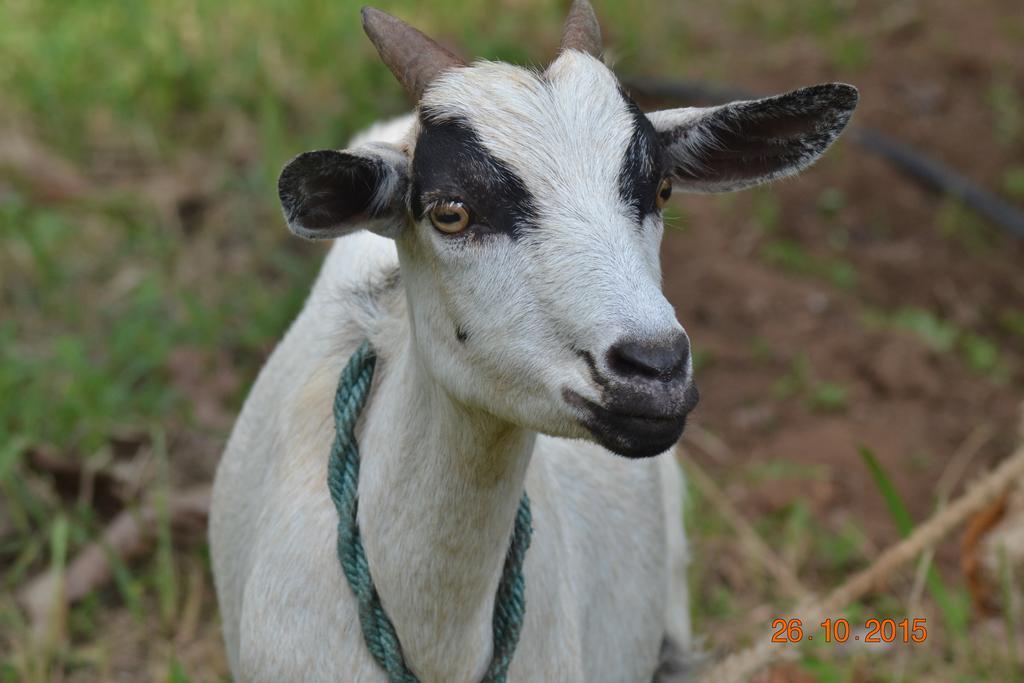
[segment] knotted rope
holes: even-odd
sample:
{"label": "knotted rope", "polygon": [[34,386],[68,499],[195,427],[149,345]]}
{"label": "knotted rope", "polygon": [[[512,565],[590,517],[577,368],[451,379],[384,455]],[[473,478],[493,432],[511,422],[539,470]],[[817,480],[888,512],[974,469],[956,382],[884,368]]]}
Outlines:
{"label": "knotted rope", "polygon": [[[336,430],[328,465],[328,485],[332,500],[339,514],[337,552],[343,571],[359,605],[359,616],[365,642],[377,663],[385,670],[391,683],[419,683],[406,664],[394,627],[382,606],[370,573],[357,524],[359,453],[354,427],[368,397],[377,357],[368,341],[364,341],[351,357],[341,375],[333,406]],[[504,683],[521,632],[525,607],[525,588],[523,565],[532,530],[529,498],[524,491],[518,508],[510,544],[497,591],[492,620],[492,659],[482,683]]]}

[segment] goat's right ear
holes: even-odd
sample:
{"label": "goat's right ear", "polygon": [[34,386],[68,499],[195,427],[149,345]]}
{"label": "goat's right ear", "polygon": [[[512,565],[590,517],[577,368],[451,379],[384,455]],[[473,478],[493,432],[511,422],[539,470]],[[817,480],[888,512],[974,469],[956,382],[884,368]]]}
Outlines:
{"label": "goat's right ear", "polygon": [[290,230],[297,235],[309,239],[326,239],[338,237],[360,228],[391,237],[398,234],[405,222],[405,207],[410,165],[407,156],[395,146],[382,143],[374,143],[353,149],[341,151],[325,150],[308,152],[298,155],[285,166],[278,180],[279,197]]}

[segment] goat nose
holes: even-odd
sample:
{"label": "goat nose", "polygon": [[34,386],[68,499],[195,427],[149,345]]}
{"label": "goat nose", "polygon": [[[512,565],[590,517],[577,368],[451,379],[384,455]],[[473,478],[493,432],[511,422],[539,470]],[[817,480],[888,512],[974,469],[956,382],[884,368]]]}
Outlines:
{"label": "goat nose", "polygon": [[690,353],[690,344],[687,335],[680,330],[670,336],[656,341],[632,338],[621,339],[611,346],[607,355],[607,362],[612,371],[625,379],[659,379],[665,381],[676,379],[687,369]]}

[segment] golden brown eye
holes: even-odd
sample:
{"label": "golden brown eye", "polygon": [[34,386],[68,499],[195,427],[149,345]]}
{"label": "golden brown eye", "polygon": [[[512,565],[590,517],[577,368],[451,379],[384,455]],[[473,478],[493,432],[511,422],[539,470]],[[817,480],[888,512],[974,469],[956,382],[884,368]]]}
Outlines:
{"label": "golden brown eye", "polygon": [[462,231],[469,225],[469,214],[462,202],[443,202],[433,207],[429,212],[431,221],[436,229],[447,234],[454,234]]}
{"label": "golden brown eye", "polygon": [[670,178],[664,178],[659,186],[655,200],[656,205],[659,210],[663,208],[671,196],[672,192],[672,184]]}

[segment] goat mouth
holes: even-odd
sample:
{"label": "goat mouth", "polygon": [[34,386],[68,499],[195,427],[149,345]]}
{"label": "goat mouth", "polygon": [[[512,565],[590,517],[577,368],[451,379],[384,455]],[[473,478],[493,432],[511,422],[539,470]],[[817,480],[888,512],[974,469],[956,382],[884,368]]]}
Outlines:
{"label": "goat mouth", "polygon": [[696,387],[686,393],[692,394],[693,399],[685,401],[681,411],[671,414],[653,411],[645,412],[633,408],[625,409],[613,409],[589,400],[569,389],[563,389],[563,399],[576,410],[580,423],[600,445],[617,454],[631,458],[645,458],[661,454],[673,446],[685,430],[687,416],[696,403]]}

